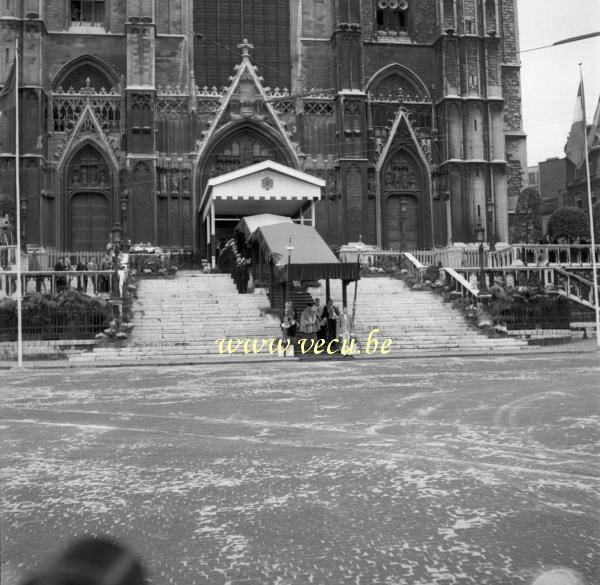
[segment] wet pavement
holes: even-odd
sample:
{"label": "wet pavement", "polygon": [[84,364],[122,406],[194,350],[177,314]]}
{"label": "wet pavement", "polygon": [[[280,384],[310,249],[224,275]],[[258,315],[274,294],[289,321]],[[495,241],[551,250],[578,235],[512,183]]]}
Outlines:
{"label": "wet pavement", "polygon": [[2,442],[2,584],[14,585],[79,534],[112,534],[127,543],[143,557],[151,584],[294,583],[529,585],[543,570],[569,566],[591,585],[600,582],[599,413],[600,362],[598,354],[546,355],[490,358],[227,364],[193,366],[7,371],[0,372],[3,403],[0,423]]}

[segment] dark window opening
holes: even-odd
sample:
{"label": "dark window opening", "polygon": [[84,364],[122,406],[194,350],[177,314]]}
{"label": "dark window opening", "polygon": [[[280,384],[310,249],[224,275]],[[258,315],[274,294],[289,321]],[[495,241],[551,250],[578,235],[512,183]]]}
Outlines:
{"label": "dark window opening", "polygon": [[104,24],[105,14],[105,2],[96,0],[71,0],[71,21],[72,25],[94,25],[98,26]]}
{"label": "dark window opening", "polygon": [[377,29],[380,31],[384,31],[392,33],[405,32],[408,30],[408,10],[393,9],[389,7],[384,9],[378,8],[377,11]]}

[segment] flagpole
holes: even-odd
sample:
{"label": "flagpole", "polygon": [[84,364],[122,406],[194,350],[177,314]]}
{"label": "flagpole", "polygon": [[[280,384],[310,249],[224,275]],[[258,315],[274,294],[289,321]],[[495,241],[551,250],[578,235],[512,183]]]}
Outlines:
{"label": "flagpole", "polygon": [[16,244],[17,242],[16,257],[17,286],[16,290],[17,302],[17,367],[22,369],[23,365],[22,313],[22,286],[21,275],[22,271],[21,260],[21,225],[20,202],[20,162],[19,155],[20,151],[19,134],[19,42],[16,38],[15,69],[15,172],[16,194]]}
{"label": "flagpole", "polygon": [[598,269],[596,257],[596,246],[594,230],[593,205],[591,190],[591,179],[590,174],[587,129],[585,103],[585,96],[582,71],[582,64],[579,63],[582,92],[582,103],[584,131],[584,148],[586,171],[587,192],[588,196],[589,215],[591,238],[591,251],[594,292],[594,300],[596,323],[596,338],[598,347],[600,348],[600,307],[598,289]]}

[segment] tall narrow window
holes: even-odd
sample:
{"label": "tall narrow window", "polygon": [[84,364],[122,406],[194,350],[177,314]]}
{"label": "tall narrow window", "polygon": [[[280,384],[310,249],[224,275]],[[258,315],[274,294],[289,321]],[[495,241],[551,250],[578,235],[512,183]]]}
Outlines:
{"label": "tall narrow window", "polygon": [[454,0],[445,0],[443,5],[444,9],[444,30],[454,30],[456,29],[454,9]]}
{"label": "tall narrow window", "polygon": [[486,0],[485,8],[486,26],[486,33],[493,36],[497,34],[496,6],[495,0]]}
{"label": "tall narrow window", "polygon": [[101,26],[104,24],[105,14],[105,2],[97,0],[71,0],[71,23],[75,26],[79,25],[90,26]]}

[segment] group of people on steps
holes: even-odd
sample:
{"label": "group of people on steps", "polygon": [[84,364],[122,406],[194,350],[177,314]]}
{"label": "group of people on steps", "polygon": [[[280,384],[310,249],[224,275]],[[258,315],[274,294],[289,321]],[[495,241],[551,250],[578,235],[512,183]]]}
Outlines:
{"label": "group of people on steps", "polygon": [[354,321],[345,306],[341,312],[334,304],[332,299],[328,299],[325,306],[321,306],[320,299],[316,299],[313,304],[311,300],[298,317],[292,301],[286,301],[281,325],[284,338],[289,340],[296,347],[300,340],[305,339],[310,347],[310,340],[324,340],[327,346],[335,347],[335,351],[346,354],[354,333]]}

